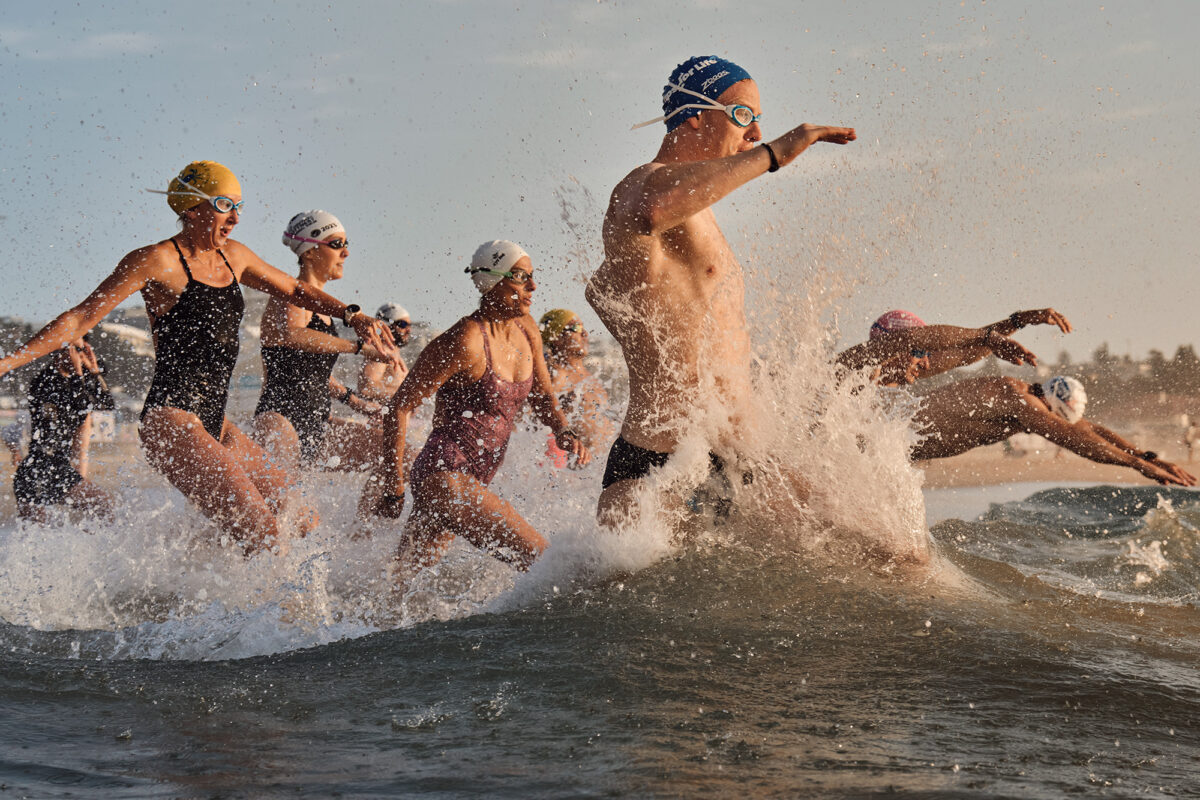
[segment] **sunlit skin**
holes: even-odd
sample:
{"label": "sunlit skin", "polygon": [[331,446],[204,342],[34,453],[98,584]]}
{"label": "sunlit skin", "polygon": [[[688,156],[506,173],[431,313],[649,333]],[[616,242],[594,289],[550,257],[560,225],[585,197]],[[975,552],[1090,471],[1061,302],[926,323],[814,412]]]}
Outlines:
{"label": "sunlit skin", "polygon": [[[355,342],[308,328],[313,315],[312,311],[289,304],[278,298],[271,298],[264,309],[261,328],[263,346],[281,346],[312,353],[354,354],[359,348]],[[315,459],[317,464],[334,463],[339,470],[362,470],[373,466],[379,454],[380,432],[378,426],[369,426],[360,422],[333,416],[326,426],[325,451]],[[300,468],[300,441],[290,421],[280,413],[270,411],[255,415],[254,439],[294,473]],[[336,249],[322,245],[308,249],[299,255],[299,282],[323,290],[327,282],[342,279],[350,252],[348,245]],[[365,343],[361,349],[362,357],[384,368],[394,365],[395,347],[388,347],[381,350]],[[382,408],[372,401],[351,395],[350,408],[365,414],[378,414]],[[331,376],[328,391],[334,399],[345,397],[346,386]],[[346,231],[337,230],[324,237],[323,242],[347,241]]]}
{"label": "sunlit skin", "polygon": [[[292,480],[260,447],[226,418],[218,441],[207,432],[195,414],[170,406],[148,410],[139,431],[148,462],[250,553],[269,548],[287,549],[277,518]],[[15,352],[0,361],[0,375],[48,354],[89,331],[126,298],[140,291],[152,320],[170,311],[189,282],[170,239],[131,251],[83,302],[58,316]],[[179,214],[182,230],[174,236],[196,280],[212,286],[228,286],[231,268],[237,282],[316,312],[341,317],[347,306],[314,286],[300,282],[262,260],[252,250],[231,237],[240,219],[238,210],[221,213],[205,200]],[[382,349],[391,337],[374,319],[360,314],[351,320],[356,333],[367,343]],[[243,200],[240,195],[228,195],[236,202]],[[228,269],[217,248],[229,262]]]}
{"label": "sunlit skin", "polygon": [[1107,428],[1084,419],[1072,424],[1053,412],[1045,401],[1035,395],[1030,383],[1007,377],[983,377],[964,380],[936,390],[925,396],[920,410],[914,418],[914,426],[925,438],[911,454],[914,460],[950,457],[974,448],[1002,441],[1017,433],[1033,433],[1094,462],[1128,467],[1159,483],[1186,486],[1196,486],[1196,478],[1176,465],[1158,458],[1147,459],[1135,445]]}
{"label": "sunlit skin", "polygon": [[587,370],[584,361],[588,354],[588,332],[578,317],[574,317],[557,337],[547,345],[547,365],[551,379],[551,389],[587,447],[591,449],[608,444],[615,434],[612,424],[603,414],[609,402],[606,390]]}
{"label": "sunlit skin", "polygon": [[[525,283],[504,278],[481,297],[479,311],[461,320],[426,346],[391,401],[385,418],[386,441],[391,445],[385,459],[367,484],[360,506],[361,515],[399,516],[403,506],[405,439],[408,418],[413,410],[443,387],[463,388],[481,380],[487,368],[484,340],[474,319],[483,321],[490,345],[492,369],[501,380],[514,383],[533,377],[529,403],[539,418],[556,434],[558,445],[574,455],[582,466],[590,461],[590,454],[581,441],[569,432],[566,419],[554,398],[536,324],[529,313],[537,282],[532,278]],[[405,540],[397,556],[400,580],[437,561],[456,534],[478,547],[494,551],[497,545],[507,548],[516,567],[526,569],[547,546],[547,541],[515,508],[469,474],[446,471],[429,473],[420,486],[413,486],[414,508],[405,529]],[[525,255],[511,268],[533,274],[531,260]]]}
{"label": "sunlit skin", "polygon": [[[1062,333],[1070,333],[1073,329],[1066,317],[1052,307],[1014,312],[1009,317],[978,329],[961,329],[950,326],[937,326],[948,331],[956,331],[961,335],[955,340],[948,334],[925,348],[914,339],[904,331],[895,331],[872,339],[868,347],[863,347],[861,355],[872,363],[880,364],[876,382],[886,386],[910,385],[916,381],[942,374],[953,369],[976,363],[989,355],[1012,361],[1011,355],[1019,355],[1022,348],[1004,341],[1002,337],[1012,336],[1019,329],[1033,325],[1055,325]],[[1037,364],[1036,358],[1030,353],[1014,363]],[[851,348],[839,356],[839,362],[845,364],[856,348]],[[911,356],[908,349],[914,347],[928,352],[924,357]]]}
{"label": "sunlit skin", "polygon": [[[674,452],[703,386],[711,384],[717,396],[711,398],[729,413],[712,446],[731,451],[745,420],[751,418],[750,351],[744,307],[744,275],[711,210],[712,205],[742,185],[766,173],[771,161],[765,149],[756,146],[763,137],[759,122],[738,128],[722,110],[703,110],[666,135],[654,160],[633,170],[614,188],[603,226],[605,260],[587,285],[586,298],[623,349],[629,374],[631,397],[620,435],[631,444],[660,453]],[[781,167],[789,165],[811,145],[820,142],[844,144],[857,138],[854,129],[804,124],[770,142]],[[628,480],[612,484],[601,495],[597,513],[606,525],[629,518],[638,481]],[[746,105],[757,114],[762,113],[757,85],[748,79],[727,88],[717,102]]]}
{"label": "sunlit skin", "polygon": [[[367,360],[362,364],[356,389],[358,395],[367,400],[382,403],[387,403],[400,385],[408,372],[408,367],[403,358],[398,357],[397,362],[385,363]],[[409,325],[399,325],[399,320],[389,326],[397,347],[404,347],[410,340],[412,329],[410,320],[405,320]]]}

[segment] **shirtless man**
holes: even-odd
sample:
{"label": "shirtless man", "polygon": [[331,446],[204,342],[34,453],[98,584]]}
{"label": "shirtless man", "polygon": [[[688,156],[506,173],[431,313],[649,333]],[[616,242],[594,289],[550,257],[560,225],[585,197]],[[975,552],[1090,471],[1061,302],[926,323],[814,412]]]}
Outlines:
{"label": "shirtless man", "polygon": [[1057,376],[1041,384],[1032,384],[1010,377],[984,377],[965,380],[939,389],[927,395],[913,422],[925,438],[911,454],[914,460],[951,457],[977,447],[1003,441],[1017,433],[1033,433],[1094,462],[1128,467],[1159,483],[1186,486],[1196,486],[1196,478],[1176,465],[1161,459],[1153,451],[1144,451],[1103,426],[1083,420],[1087,397],[1083,385],[1074,378]]}
{"label": "shirtless man", "polygon": [[856,139],[855,129],[804,124],[759,147],[761,107],[757,85],[741,67],[715,55],[689,59],[671,73],[663,98],[664,117],[667,130],[655,159],[631,171],[613,191],[603,226],[605,260],[587,285],[586,298],[623,349],[629,376],[629,402],[621,433],[610,451],[597,512],[602,523],[610,526],[628,518],[641,477],[665,463],[678,444],[701,393],[710,389],[726,412],[716,446],[727,449],[750,400],[750,349],[744,309],[744,278],[742,269],[718,226],[710,206],[750,180],[788,165],[817,142],[845,144]]}

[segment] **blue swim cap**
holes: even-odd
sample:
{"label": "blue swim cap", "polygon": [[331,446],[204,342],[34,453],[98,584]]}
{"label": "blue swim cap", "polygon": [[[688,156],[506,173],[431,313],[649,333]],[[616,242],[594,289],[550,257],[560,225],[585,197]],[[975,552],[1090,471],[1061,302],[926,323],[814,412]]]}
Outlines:
{"label": "blue swim cap", "polygon": [[[671,74],[668,85],[664,86],[663,105],[664,114],[668,115],[682,106],[698,102],[696,97],[677,90],[670,83],[700,94],[714,101],[728,88],[738,82],[752,79],[748,72],[733,62],[714,55],[694,57],[677,66]],[[702,109],[690,108],[683,110],[666,120],[667,132],[672,131],[687,119],[698,115]]]}

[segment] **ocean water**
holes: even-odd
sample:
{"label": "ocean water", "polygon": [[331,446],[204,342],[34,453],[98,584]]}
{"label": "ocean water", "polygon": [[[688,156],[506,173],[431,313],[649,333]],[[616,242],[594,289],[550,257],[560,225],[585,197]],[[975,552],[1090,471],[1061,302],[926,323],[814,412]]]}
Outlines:
{"label": "ocean water", "polygon": [[700,518],[683,541],[647,529],[615,537],[589,523],[598,470],[557,473],[538,465],[539,434],[521,433],[498,487],[548,533],[554,546],[529,574],[520,575],[462,545],[406,595],[393,595],[384,568],[398,535],[394,526],[352,539],[355,476],[312,475],[306,487],[323,513],[324,524],[285,559],[242,560],[167,487],[130,489],[115,525],[48,528],[6,523],[0,536],[0,797],[559,797],[900,796],[940,797],[1196,796],[1200,786],[1200,612],[1200,494],[1152,487],[1027,486],[917,492],[916,505],[929,513],[929,564],[893,567],[831,542],[863,533],[779,517],[769,530],[747,497],[727,519]]}
{"label": "ocean water", "polygon": [[49,526],[0,521],[0,797],[822,797],[1200,797],[1200,611],[1200,492],[1146,487],[1008,485],[970,490],[923,490],[923,473],[907,464],[912,398],[833,378],[819,302],[757,345],[756,400],[739,445],[755,481],[726,485],[708,478],[708,446],[723,409],[697,398],[693,432],[647,489],[641,521],[618,534],[598,529],[593,516],[604,457],[583,471],[555,470],[544,463],[545,431],[518,430],[495,486],[552,542],[548,552],[524,575],[464,544],[402,591],[388,577],[403,520],[363,526],[353,519],[362,476],[312,472],[303,485],[323,521],[286,556],[246,559],[161,479],[133,463],[121,475],[114,523]]}

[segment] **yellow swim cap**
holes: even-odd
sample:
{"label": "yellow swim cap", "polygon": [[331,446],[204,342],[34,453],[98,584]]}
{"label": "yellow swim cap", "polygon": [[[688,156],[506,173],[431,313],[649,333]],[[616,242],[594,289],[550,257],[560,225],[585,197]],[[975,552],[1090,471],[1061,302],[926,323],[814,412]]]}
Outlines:
{"label": "yellow swim cap", "polygon": [[222,164],[212,161],[195,161],[186,166],[168,185],[168,204],[176,214],[180,214],[206,200],[198,194],[189,194],[186,187],[191,187],[210,197],[227,196],[240,196],[242,191],[240,183],[234,173]]}
{"label": "yellow swim cap", "polygon": [[579,317],[573,312],[565,309],[553,309],[542,316],[539,323],[541,329],[544,346],[550,346],[563,332],[564,328]]}

